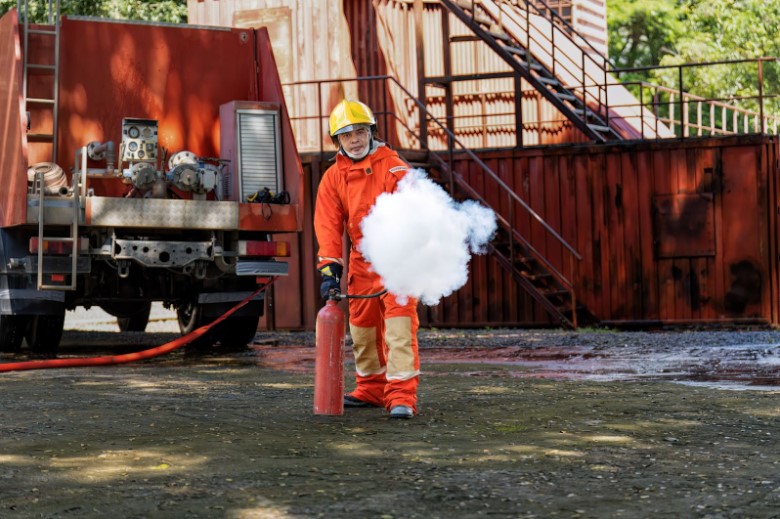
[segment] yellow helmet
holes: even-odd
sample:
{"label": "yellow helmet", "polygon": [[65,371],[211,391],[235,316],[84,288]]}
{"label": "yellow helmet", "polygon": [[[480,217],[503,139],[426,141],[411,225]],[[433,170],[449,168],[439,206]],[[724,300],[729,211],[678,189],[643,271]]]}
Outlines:
{"label": "yellow helmet", "polygon": [[345,99],[338,103],[331,113],[329,121],[329,131],[331,137],[352,131],[360,126],[368,126],[372,127],[376,125],[376,120],[371,109],[366,105],[359,101]]}

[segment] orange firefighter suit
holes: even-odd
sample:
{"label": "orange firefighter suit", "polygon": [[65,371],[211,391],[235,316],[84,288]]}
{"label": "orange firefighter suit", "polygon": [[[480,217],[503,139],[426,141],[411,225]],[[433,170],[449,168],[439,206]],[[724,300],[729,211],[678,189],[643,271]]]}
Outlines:
{"label": "orange firefighter suit", "polygon": [[[380,277],[372,271],[370,263],[364,258],[359,249],[362,237],[361,221],[369,212],[380,194],[394,191],[399,181],[408,171],[408,167],[395,152],[379,141],[366,157],[356,162],[339,152],[335,164],[325,172],[318,189],[314,219],[314,227],[319,245],[320,267],[342,256],[345,225],[351,244],[347,281],[347,293],[351,295],[364,295],[380,292],[383,288]],[[400,301],[392,294],[386,293],[381,296],[367,299],[349,299],[349,324],[356,366],[356,389],[350,394],[359,400],[388,409],[401,405],[410,407],[416,412],[417,390],[419,375],[417,299],[411,298]]]}

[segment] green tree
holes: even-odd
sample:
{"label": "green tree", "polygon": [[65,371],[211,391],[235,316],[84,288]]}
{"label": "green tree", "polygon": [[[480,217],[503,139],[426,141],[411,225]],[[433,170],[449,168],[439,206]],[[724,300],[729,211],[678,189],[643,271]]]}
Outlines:
{"label": "green tree", "polygon": [[[757,63],[756,58],[780,55],[780,0],[608,0],[609,55],[618,68],[657,66],[667,67],[644,73],[622,73],[618,75],[622,81],[644,81],[676,91],[680,90],[710,100],[719,100],[730,105],[758,111],[760,105],[759,94],[763,96],[764,113],[780,113],[778,64],[774,60]],[[654,95],[667,100],[673,98],[679,101],[679,96],[659,89],[647,89],[643,92],[645,100]],[[751,60],[743,63],[717,64],[713,62]],[[692,104],[689,111],[700,108]],[[638,95],[638,87],[630,87]],[[705,113],[704,120],[711,116]]]}
{"label": "green tree", "polygon": [[[679,35],[675,44],[675,53],[663,56],[659,63],[663,65],[674,65],[732,60],[753,60],[757,58],[780,56],[780,27],[777,22],[780,17],[780,0],[717,0],[697,1],[689,0],[684,23],[686,30]],[[742,105],[755,110],[758,104],[759,72],[758,62],[751,63],[687,67],[683,76],[683,88],[704,97],[728,100],[743,98]],[[776,109],[776,99],[771,98],[778,92],[778,67],[776,61],[765,61],[761,65],[763,95],[769,96],[769,105]],[[670,81],[671,71],[656,74],[657,79]]]}
{"label": "green tree", "polygon": [[682,32],[684,13],[676,0],[608,0],[608,23],[609,55],[614,64],[619,68],[647,67],[659,64],[664,55],[674,52],[675,44]]}
{"label": "green tree", "polygon": [[[138,0],[60,0],[60,9],[62,14],[102,17],[116,19],[138,20],[159,22],[186,23],[187,19],[187,0],[166,0],[160,1]],[[46,0],[27,0],[30,21],[43,22],[47,21],[48,6],[50,2]],[[0,15],[4,14],[12,8],[17,8],[17,0],[0,0]],[[21,5],[25,6],[25,0],[21,0]],[[52,0],[51,4],[55,6],[56,2]]]}

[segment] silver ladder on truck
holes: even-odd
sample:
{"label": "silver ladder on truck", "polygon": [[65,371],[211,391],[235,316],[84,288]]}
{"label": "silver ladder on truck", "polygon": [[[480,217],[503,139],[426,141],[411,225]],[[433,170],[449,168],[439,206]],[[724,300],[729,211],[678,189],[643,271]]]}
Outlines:
{"label": "silver ladder on truck", "polygon": [[[45,16],[47,24],[31,24],[30,0],[17,0],[17,11],[20,23],[23,27],[23,84],[22,89],[25,113],[30,117],[30,107],[36,108],[35,114],[49,113],[51,120],[51,132],[27,133],[28,143],[51,143],[51,162],[56,164],[58,145],[59,64],[60,36],[60,0],[47,0]],[[68,236],[46,236],[45,213],[44,171],[36,172],[33,188],[38,197],[38,241],[37,286],[39,290],[76,290],[79,244],[78,229],[80,214],[80,199],[77,179],[80,175],[74,171],[73,190],[66,196],[58,196],[58,204],[66,201],[73,209]],[[44,254],[48,243],[62,242],[71,244],[71,257],[70,284],[44,284]],[[53,51],[53,55],[47,63],[31,62],[30,43],[31,35],[43,39],[48,38],[52,40],[51,45],[39,45],[40,49],[50,47]],[[30,78],[32,74],[39,75],[50,75],[52,91],[48,93],[41,92],[40,83],[34,97],[30,95]]]}

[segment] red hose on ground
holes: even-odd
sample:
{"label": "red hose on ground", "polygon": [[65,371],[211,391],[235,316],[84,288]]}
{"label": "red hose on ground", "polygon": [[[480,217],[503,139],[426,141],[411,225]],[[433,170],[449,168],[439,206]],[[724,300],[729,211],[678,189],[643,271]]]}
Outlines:
{"label": "red hose on ground", "polygon": [[81,367],[116,365],[144,360],[160,356],[175,350],[191,342],[204,334],[214,326],[221,322],[245,305],[259,293],[264,290],[273,283],[273,278],[269,283],[259,288],[249,296],[211,323],[203,326],[186,335],[164,344],[147,350],[122,355],[66,359],[53,359],[6,363],[0,364],[0,372],[45,369]]}

